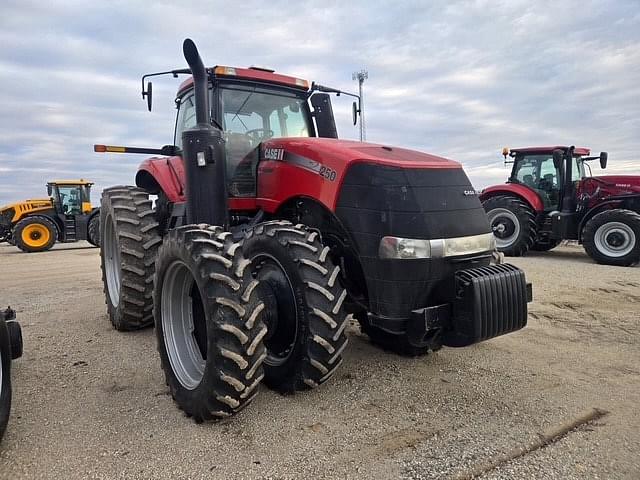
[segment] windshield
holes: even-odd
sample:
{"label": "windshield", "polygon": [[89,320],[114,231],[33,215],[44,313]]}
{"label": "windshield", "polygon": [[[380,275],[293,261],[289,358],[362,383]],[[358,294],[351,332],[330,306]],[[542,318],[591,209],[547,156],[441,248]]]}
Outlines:
{"label": "windshield", "polygon": [[221,91],[222,122],[227,148],[227,153],[237,161],[230,163],[237,163],[263,140],[280,137],[310,137],[310,131],[305,99],[284,90],[268,89],[256,87],[250,88],[245,87],[225,86]]}

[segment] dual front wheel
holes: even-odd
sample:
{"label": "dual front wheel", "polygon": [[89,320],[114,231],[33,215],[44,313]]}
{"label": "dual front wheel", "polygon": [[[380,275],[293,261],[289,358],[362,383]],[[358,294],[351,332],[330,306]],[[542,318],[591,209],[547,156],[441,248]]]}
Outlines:
{"label": "dual front wheel", "polygon": [[345,330],[350,318],[344,310],[346,292],[338,280],[339,269],[331,260],[318,232],[284,221],[264,222],[237,239],[220,228],[206,225],[189,225],[169,231],[161,241],[157,222],[151,211],[147,195],[133,187],[118,187],[104,191],[102,203],[102,265],[107,305],[113,325],[120,330],[133,330],[155,322],[162,367],[173,398],[184,411],[198,422],[233,415],[252,401],[261,382],[284,394],[316,387],[329,379],[340,365],[347,342]]}

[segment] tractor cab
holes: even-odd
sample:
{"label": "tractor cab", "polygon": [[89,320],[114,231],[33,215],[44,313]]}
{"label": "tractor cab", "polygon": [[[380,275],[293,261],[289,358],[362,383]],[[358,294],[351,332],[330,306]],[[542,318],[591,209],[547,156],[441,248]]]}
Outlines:
{"label": "tractor cab", "polygon": [[[251,197],[256,195],[255,175],[259,156],[259,146],[265,141],[278,138],[298,138],[319,137],[338,138],[329,97],[326,93],[316,93],[306,80],[275,73],[269,69],[254,67],[245,68],[218,66],[210,69],[208,94],[212,121],[221,127],[224,143],[229,197]],[[195,127],[196,123],[195,93],[192,79],[188,79],[180,86],[175,102],[178,110],[176,118],[174,144],[182,151],[182,132]],[[273,160],[282,160],[275,151],[266,153],[274,156]]]}
{"label": "tractor cab", "polygon": [[[579,182],[586,177],[585,168],[585,156],[589,155],[589,150],[582,148],[573,149],[570,173],[570,182],[563,181],[566,170],[565,162],[568,152],[568,147],[555,147],[541,148],[532,148],[512,149],[507,153],[513,160],[512,171],[507,183],[512,183],[522,185],[534,191],[540,199],[545,212],[561,209],[561,201],[565,194],[574,196]],[[554,151],[561,151],[562,158],[554,160]]]}
{"label": "tractor cab", "polygon": [[90,190],[93,183],[81,179],[79,180],[64,180],[48,182],[47,187],[48,194],[52,199],[56,212],[61,215],[72,216],[91,213],[93,209],[90,198]]}

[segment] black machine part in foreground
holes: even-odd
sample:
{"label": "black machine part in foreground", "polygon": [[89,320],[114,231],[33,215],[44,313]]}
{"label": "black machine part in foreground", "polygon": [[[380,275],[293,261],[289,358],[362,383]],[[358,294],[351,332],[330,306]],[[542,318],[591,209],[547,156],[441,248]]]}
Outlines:
{"label": "black machine part in foreground", "polygon": [[202,223],[229,227],[227,200],[226,166],[224,144],[222,131],[212,125],[207,95],[207,73],[196,46],[191,39],[186,39],[183,44],[183,53],[193,75],[197,126],[182,132],[183,158],[186,175],[187,223]]}
{"label": "black machine part in foreground", "polygon": [[0,441],[5,431],[9,418],[12,397],[11,386],[11,361],[22,356],[22,338],[20,326],[15,320],[16,316],[14,311],[10,307],[4,310],[0,310]]}

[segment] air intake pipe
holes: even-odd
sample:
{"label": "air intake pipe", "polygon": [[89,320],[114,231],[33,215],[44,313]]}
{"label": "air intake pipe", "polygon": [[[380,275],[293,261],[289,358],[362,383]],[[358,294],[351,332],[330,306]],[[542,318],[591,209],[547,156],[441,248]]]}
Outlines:
{"label": "air intake pipe", "polygon": [[228,217],[226,168],[224,141],[221,130],[212,125],[208,98],[208,80],[206,70],[194,42],[190,39],[186,39],[183,44],[183,53],[193,75],[196,116],[197,126],[182,132],[183,158],[186,176],[187,223],[203,223],[222,226],[227,230],[229,226]]}

